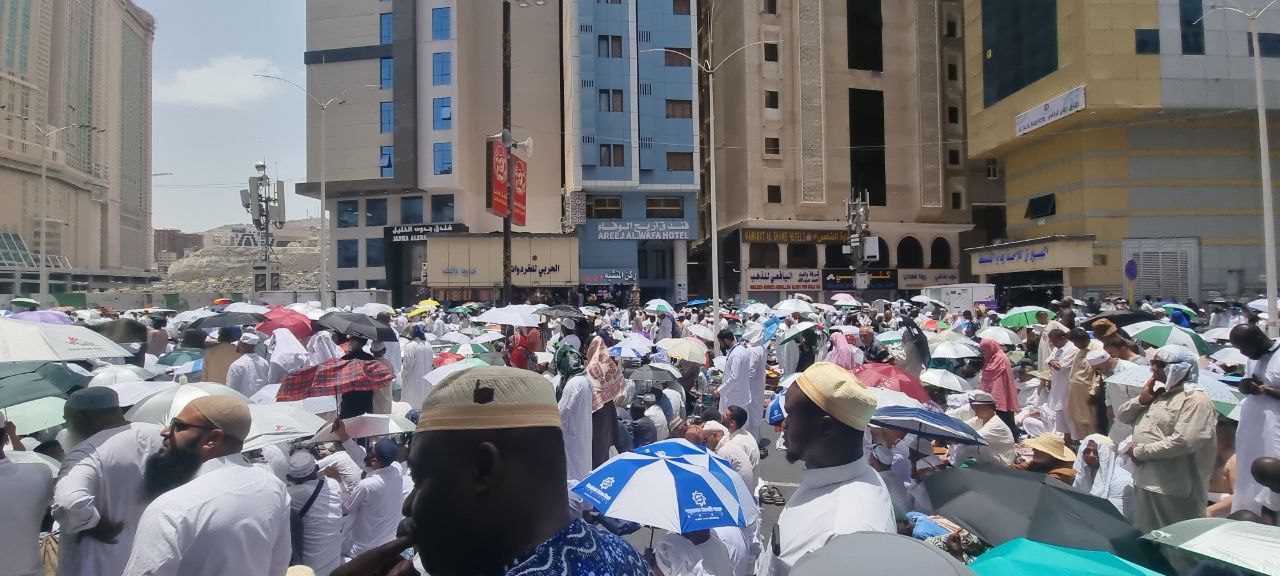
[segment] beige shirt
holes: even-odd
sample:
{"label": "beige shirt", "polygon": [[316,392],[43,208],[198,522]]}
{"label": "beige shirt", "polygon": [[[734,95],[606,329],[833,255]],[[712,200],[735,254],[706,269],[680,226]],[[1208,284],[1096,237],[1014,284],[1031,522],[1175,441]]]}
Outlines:
{"label": "beige shirt", "polygon": [[1175,497],[1193,497],[1205,502],[1207,498],[1207,483],[1215,462],[1217,413],[1210,399],[1201,391],[1188,391],[1179,386],[1159,396],[1149,406],[1143,406],[1137,398],[1129,401],[1116,412],[1117,420],[1134,426],[1132,441],[1133,455],[1138,460],[1134,473],[1135,488]]}
{"label": "beige shirt", "polygon": [[211,347],[205,350],[204,360],[203,381],[225,384],[230,365],[241,356],[236,351],[236,344],[223,342]]}

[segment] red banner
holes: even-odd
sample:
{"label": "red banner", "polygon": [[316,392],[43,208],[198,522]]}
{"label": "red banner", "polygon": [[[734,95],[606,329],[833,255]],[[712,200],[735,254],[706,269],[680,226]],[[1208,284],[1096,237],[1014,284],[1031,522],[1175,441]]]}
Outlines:
{"label": "red banner", "polygon": [[527,161],[515,155],[513,158],[514,165],[513,174],[512,214],[513,224],[517,226],[526,226],[527,178]]}
{"label": "red banner", "polygon": [[505,218],[508,213],[509,205],[508,160],[508,152],[501,140],[489,140],[488,147],[489,172],[488,178],[486,205],[489,212],[497,216]]}

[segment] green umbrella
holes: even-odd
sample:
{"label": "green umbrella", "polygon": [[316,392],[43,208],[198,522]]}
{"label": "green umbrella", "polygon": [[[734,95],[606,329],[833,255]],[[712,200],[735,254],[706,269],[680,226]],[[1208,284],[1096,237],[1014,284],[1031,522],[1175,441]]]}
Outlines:
{"label": "green umbrella", "polygon": [[1224,518],[1199,518],[1179,522],[1151,532],[1142,538],[1170,547],[1199,558],[1204,558],[1239,567],[1251,573],[1262,574],[1280,574],[1280,528],[1252,522],[1232,520]]}
{"label": "green umbrella", "polygon": [[478,355],[493,351],[483,344],[460,344],[455,346],[451,346],[447,351],[466,356]]}
{"label": "green umbrella", "polygon": [[203,359],[204,354],[204,350],[191,348],[179,348],[159,358],[157,362],[158,364],[170,366],[179,366],[197,360]]}
{"label": "green umbrella", "polygon": [[1007,328],[1019,328],[1039,324],[1036,320],[1036,315],[1040,312],[1046,312],[1051,319],[1057,315],[1054,312],[1045,308],[1037,306],[1022,306],[1010,309],[1000,321],[1000,325]]}
{"label": "green umbrella", "polygon": [[1160,305],[1162,309],[1171,314],[1174,309],[1180,311],[1189,317],[1194,317],[1198,315],[1198,312],[1185,305],[1176,303],[1165,303]]}
{"label": "green umbrella", "polygon": [[468,314],[472,312],[472,309],[466,306],[460,306],[447,310],[448,313],[459,314]]}
{"label": "green umbrella", "polygon": [[50,396],[30,401],[0,409],[8,420],[14,422],[17,434],[28,434],[53,427],[64,423],[64,412],[65,398]]}
{"label": "green umbrella", "polygon": [[1023,576],[1031,574],[1038,576],[1062,575],[1081,576],[1160,576],[1159,572],[1153,571],[1104,551],[1074,549],[1035,542],[1024,538],[1017,538],[1004,543],[982,554],[968,567],[981,576]]}
{"label": "green umbrella", "polygon": [[783,338],[779,343],[785,343],[789,341],[798,341],[802,336],[804,332],[817,328],[817,324],[806,321],[804,322],[800,322],[787,330],[784,334]]}
{"label": "green umbrella", "polygon": [[1145,321],[1123,327],[1123,330],[1135,339],[1156,347],[1160,347],[1172,344],[1182,345],[1202,355],[1208,355],[1211,351],[1207,343],[1200,334],[1173,324],[1157,321]]}
{"label": "green umbrella", "polygon": [[12,406],[46,397],[59,397],[64,396],[74,389],[85,386],[89,380],[89,376],[74,372],[60,363],[52,362],[13,362],[0,364],[0,407]]}

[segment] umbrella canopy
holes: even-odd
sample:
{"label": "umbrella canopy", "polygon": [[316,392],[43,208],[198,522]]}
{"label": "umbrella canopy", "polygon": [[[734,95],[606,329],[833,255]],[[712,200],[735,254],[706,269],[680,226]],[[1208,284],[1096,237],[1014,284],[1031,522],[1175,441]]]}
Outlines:
{"label": "umbrella canopy", "polygon": [[1152,321],[1159,320],[1154,314],[1140,310],[1130,309],[1105,312],[1092,316],[1081,325],[1085,330],[1093,331],[1093,324],[1099,320],[1106,319],[1118,327],[1123,327],[1141,322]]}
{"label": "umbrella canopy", "polygon": [[18,362],[0,364],[0,407],[11,406],[46,397],[57,397],[64,396],[76,388],[85,386],[91,378],[78,372],[70,370],[61,364],[52,362]]}
{"label": "umbrella canopy", "polygon": [[454,344],[467,344],[472,343],[472,338],[460,332],[452,331],[445,334],[439,338],[440,341],[453,343]]}
{"label": "umbrella canopy", "polygon": [[693,338],[667,338],[656,343],[657,347],[666,350],[669,356],[692,361],[698,363],[702,363],[709,351],[707,347],[700,341]]}
{"label": "umbrella canopy", "polygon": [[482,313],[475,318],[476,321],[480,322],[522,327],[530,327],[538,325],[538,320],[532,313],[527,310],[512,306],[497,308],[492,308]]}
{"label": "umbrella canopy", "polygon": [[32,433],[63,424],[65,399],[59,397],[51,396],[41,398],[2,408],[0,410],[8,420],[14,423],[16,431],[19,435]]}
{"label": "umbrella canopy", "polygon": [[167,326],[175,331],[184,324],[190,323],[200,318],[218,315],[217,313],[207,309],[197,309],[178,313],[169,320]]}
{"label": "umbrella canopy", "polygon": [[695,299],[685,303],[686,306],[697,306],[707,304],[710,302],[705,299]]}
{"label": "umbrella canopy", "polygon": [[815,312],[814,308],[807,302],[803,300],[793,298],[784,300],[773,306],[772,310],[777,313],[789,314],[792,313],[802,313],[807,314]]}
{"label": "umbrella canopy", "polygon": [[926,402],[930,401],[920,382],[907,371],[895,365],[870,362],[853,367],[852,373],[866,386],[873,388],[884,388],[900,392],[920,402]]}
{"label": "umbrella canopy", "polygon": [[441,305],[439,302],[433,299],[425,299],[418,302],[417,306],[421,307],[432,308],[437,308]]}
{"label": "umbrella canopy", "polygon": [[[1260,312],[1266,312],[1268,309],[1268,304],[1266,298],[1262,298],[1251,301],[1247,305],[1247,307]],[[1278,305],[1280,305],[1280,297],[1277,300]]]}
{"label": "umbrella canopy", "polygon": [[995,341],[1004,346],[1017,346],[1022,343],[1022,339],[1012,330],[1008,328],[1000,326],[990,326],[978,331],[975,335],[980,339],[990,339]]}
{"label": "umbrella canopy", "polygon": [[1247,365],[1248,359],[1244,354],[1234,347],[1227,347],[1219,350],[1210,355],[1211,358],[1228,365],[1238,365],[1242,366]]}
{"label": "umbrella canopy", "polygon": [[575,307],[561,304],[540,309],[535,313],[550,318],[558,318],[585,319],[585,315]]}
{"label": "umbrella canopy", "polygon": [[157,360],[157,364],[167,366],[178,366],[203,359],[204,353],[204,349],[186,348],[179,348],[161,357]]}
{"label": "umbrella canopy", "polygon": [[90,329],[105,336],[116,343],[136,343],[147,342],[148,332],[147,326],[134,319],[122,318],[91,326]]}
{"label": "umbrella canopy", "polygon": [[921,365],[927,365],[931,358],[927,337],[918,325],[910,317],[901,318],[901,328],[903,335],[904,348],[906,348],[908,359]]}
{"label": "umbrella canopy", "polygon": [[370,302],[354,308],[350,311],[355,314],[361,314],[372,318],[384,313],[390,314],[394,315],[394,310],[390,305],[374,302]]}
{"label": "umbrella canopy", "polygon": [[0,362],[43,361],[68,361],[98,358],[128,357],[133,355],[108,338],[81,326],[70,325],[66,326],[13,320],[0,318]]}
{"label": "umbrella canopy", "polygon": [[[105,386],[116,391],[121,407],[131,406],[148,397],[162,391],[178,386],[177,382],[169,381],[153,381],[139,379],[137,375],[130,372],[126,372],[115,375],[102,374],[95,377],[89,386]],[[111,376],[106,379],[98,380],[103,376]]]}
{"label": "umbrella canopy", "polygon": [[571,490],[606,516],[680,533],[725,526],[746,526],[758,516],[759,511],[751,497],[751,492],[729,462],[681,439],[664,441],[645,446],[643,451],[624,452],[602,464]]}
{"label": "umbrella canopy", "polygon": [[805,321],[803,322],[799,322],[786,330],[780,343],[785,343],[791,341],[798,341],[805,332],[813,330],[817,327],[817,323]]}
{"label": "umbrella canopy", "polygon": [[934,305],[943,308],[947,308],[946,304],[940,301],[923,295],[912,296],[911,301],[923,305]]}
{"label": "umbrella canopy", "polygon": [[250,429],[244,442],[242,452],[261,448],[270,445],[310,437],[326,423],[324,420],[296,406],[289,404],[262,404],[250,403],[249,408],[252,420]]}
{"label": "umbrella canopy", "polygon": [[407,315],[408,318],[414,318],[417,316],[431,312],[435,311],[435,308],[423,307],[419,306],[412,309]]}
{"label": "umbrella canopy", "polygon": [[1007,328],[1019,328],[1029,326],[1037,325],[1036,316],[1038,312],[1046,312],[1051,320],[1057,314],[1046,308],[1035,306],[1022,306],[1013,308],[1007,311],[1004,317],[1000,319],[1000,325]]}
{"label": "umbrella canopy", "polygon": [[834,537],[820,548],[803,556],[788,573],[792,576],[825,576],[850,573],[850,566],[857,566],[857,573],[945,576],[973,576],[975,572],[942,550],[911,537],[898,534],[875,532],[858,532]]}
{"label": "umbrella canopy", "polygon": [[742,310],[743,314],[751,315],[749,314],[767,315],[772,313],[772,309],[767,305],[760,303],[751,303]]}
{"label": "umbrella canopy", "polygon": [[938,514],[954,521],[985,542],[996,546],[1017,538],[1027,538],[1038,542],[1082,550],[1102,550],[1157,570],[1165,567],[1164,560],[1153,547],[1139,540],[1140,533],[1109,501],[1071,488],[1042,474],[1027,473],[993,465],[946,469],[926,479],[925,488]]}
{"label": "umbrella canopy", "polygon": [[923,370],[919,378],[922,383],[939,388],[960,393],[965,392],[968,388],[968,382],[959,376],[947,370],[935,368]]}
{"label": "umbrella canopy", "polygon": [[25,297],[14,297],[9,302],[10,307],[17,305],[34,309],[39,307],[40,303],[33,299]]}
{"label": "umbrella canopy", "polygon": [[483,354],[492,351],[489,347],[483,344],[473,343],[467,344],[459,344],[451,346],[447,349],[448,352],[455,353],[464,356],[470,356]]}
{"label": "umbrella canopy", "polygon": [[330,312],[321,317],[316,324],[336,331],[343,334],[364,338],[371,341],[390,342],[399,340],[391,327],[363,314],[348,312]]}
{"label": "umbrella canopy", "polygon": [[1200,335],[1206,340],[1211,340],[1219,342],[1225,342],[1229,340],[1231,328],[1223,327],[1218,328],[1214,328],[1207,330]]}
{"label": "umbrella canopy", "polygon": [[923,403],[902,392],[887,388],[876,387],[871,389],[876,397],[878,409],[891,406],[896,406],[912,408],[923,408]]}
{"label": "umbrella canopy", "polygon": [[470,368],[480,366],[488,366],[489,364],[477,358],[467,358],[462,360],[446,364],[432,370],[423,376],[432,386],[438,385],[443,379],[451,374]]}
{"label": "umbrella canopy", "polygon": [[887,331],[876,335],[875,338],[878,342],[885,343],[901,343],[903,339],[903,330],[893,330],[891,331]]}
{"label": "umbrella canopy", "polygon": [[923,438],[970,445],[986,445],[978,433],[966,424],[955,418],[941,413],[932,412],[922,408],[912,408],[897,406],[876,409],[872,420],[873,424],[914,434]]}
{"label": "umbrella canopy", "polygon": [[833,303],[844,300],[857,300],[853,295],[846,293],[836,293],[831,296],[830,299]]}
{"label": "umbrella canopy", "polygon": [[1201,336],[1193,331],[1173,324],[1157,321],[1145,321],[1123,327],[1123,330],[1136,339],[1157,347],[1173,344],[1181,345],[1202,355],[1210,354],[1210,349],[1207,343]]}
{"label": "umbrella canopy", "polygon": [[648,312],[670,314],[674,312],[675,308],[670,303],[663,299],[653,299],[646,303],[644,310]]}
{"label": "umbrella canopy", "polygon": [[931,356],[934,358],[955,359],[972,358],[982,358],[981,352],[977,345],[967,340],[954,340],[939,343],[936,347],[932,347]]}
{"label": "umbrella canopy", "polygon": [[820,303],[814,303],[810,305],[815,309],[830,313],[836,311],[835,307],[828,304]]}
{"label": "umbrella canopy", "polygon": [[51,310],[32,310],[34,311],[19,312],[8,317],[12,319],[50,324],[63,325],[69,325],[74,323],[73,318],[64,313]]}
{"label": "umbrella canopy", "polygon": [[332,358],[318,365],[286,375],[277,394],[277,401],[285,402],[302,400],[309,397],[338,396],[346,392],[363,391],[374,391],[394,381],[396,376],[381,362]]}
{"label": "umbrella canopy", "polygon": [[167,426],[172,418],[181,412],[190,401],[196,398],[211,395],[231,396],[248,403],[248,399],[233,389],[221,383],[198,383],[180,384],[156,393],[136,403],[125,415],[128,420],[134,422],[144,422]]}
{"label": "umbrella canopy", "polygon": [[474,310],[470,307],[465,305],[461,305],[447,310],[448,313],[455,314],[470,314]]}
{"label": "umbrella canopy", "polygon": [[265,314],[269,309],[267,306],[257,305],[244,302],[234,302],[222,308],[224,313],[236,313]]}
{"label": "umbrella canopy", "polygon": [[637,395],[651,388],[661,389],[676,382],[676,377],[671,372],[649,365],[636,368],[626,377],[636,383]]}
{"label": "umbrella canopy", "polygon": [[237,327],[255,325],[261,322],[265,319],[264,313],[250,312],[228,312],[224,310],[222,313],[197,319],[187,326],[187,328],[207,330],[216,328],[229,327]]}
{"label": "umbrella canopy", "polygon": [[310,414],[317,415],[336,411],[338,407],[337,399],[331,396],[307,398],[300,401],[284,402],[277,402],[276,398],[281,384],[269,384],[261,388],[249,398],[250,402],[257,404],[275,404],[296,407]]}
{"label": "umbrella canopy", "polygon": [[1211,559],[1248,570],[1258,574],[1280,574],[1280,528],[1252,522],[1231,520],[1224,518],[1198,518],[1173,524],[1147,534],[1143,538],[1181,551],[1197,557]]}
{"label": "umbrella canopy", "polygon": [[1171,314],[1175,310],[1179,311],[1188,316],[1188,318],[1198,316],[1199,312],[1185,305],[1173,302],[1159,304],[1160,308],[1164,309],[1167,313]]}
{"label": "umbrella canopy", "polygon": [[1023,538],[1016,538],[1000,545],[982,554],[969,567],[981,576],[1023,576],[1029,574],[1045,575],[1102,576],[1160,576],[1158,573],[1107,552],[1094,550],[1081,550],[1037,542]]}
{"label": "umbrella canopy", "polygon": [[715,330],[706,325],[700,324],[696,324],[689,327],[689,331],[691,335],[701,340],[708,342],[715,342],[717,337]]}
{"label": "umbrella canopy", "polygon": [[[1220,380],[1221,375],[1201,369],[1198,374],[1197,382],[1193,384],[1186,384],[1188,389],[1202,389],[1214,403],[1216,408],[1224,414],[1228,413],[1236,406],[1241,404],[1243,397],[1234,387]],[[1139,366],[1122,371],[1106,378],[1105,383],[1120,384],[1140,388],[1151,378],[1152,374],[1150,367]]]}
{"label": "umbrella canopy", "polygon": [[485,332],[485,333],[472,339],[474,344],[486,344],[490,342],[494,342],[503,340],[507,337],[498,332]]}
{"label": "umbrella canopy", "polygon": [[[364,438],[406,433],[414,433],[416,425],[402,416],[390,414],[374,414],[370,413],[350,418],[343,419],[343,426],[350,438]],[[332,433],[325,422],[314,430],[319,430],[312,441],[319,442],[338,441],[338,437]]]}
{"label": "umbrella canopy", "polygon": [[264,320],[256,326],[258,331],[267,334],[271,334],[277,329],[283,328],[290,331],[300,342],[304,342],[312,333],[312,321],[306,314],[289,308],[278,307],[268,311],[264,316]]}

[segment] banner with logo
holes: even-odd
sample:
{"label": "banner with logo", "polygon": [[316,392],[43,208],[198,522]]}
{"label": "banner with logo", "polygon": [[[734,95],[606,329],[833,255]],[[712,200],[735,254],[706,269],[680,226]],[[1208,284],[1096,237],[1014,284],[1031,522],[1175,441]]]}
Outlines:
{"label": "banner with logo", "polygon": [[527,173],[528,165],[526,160],[517,156],[512,156],[513,165],[512,222],[514,226],[526,226],[527,202]]}
{"label": "banner with logo", "polygon": [[488,212],[497,216],[505,218],[508,214],[509,194],[508,171],[508,151],[499,139],[488,140],[487,147],[488,170],[486,205]]}

